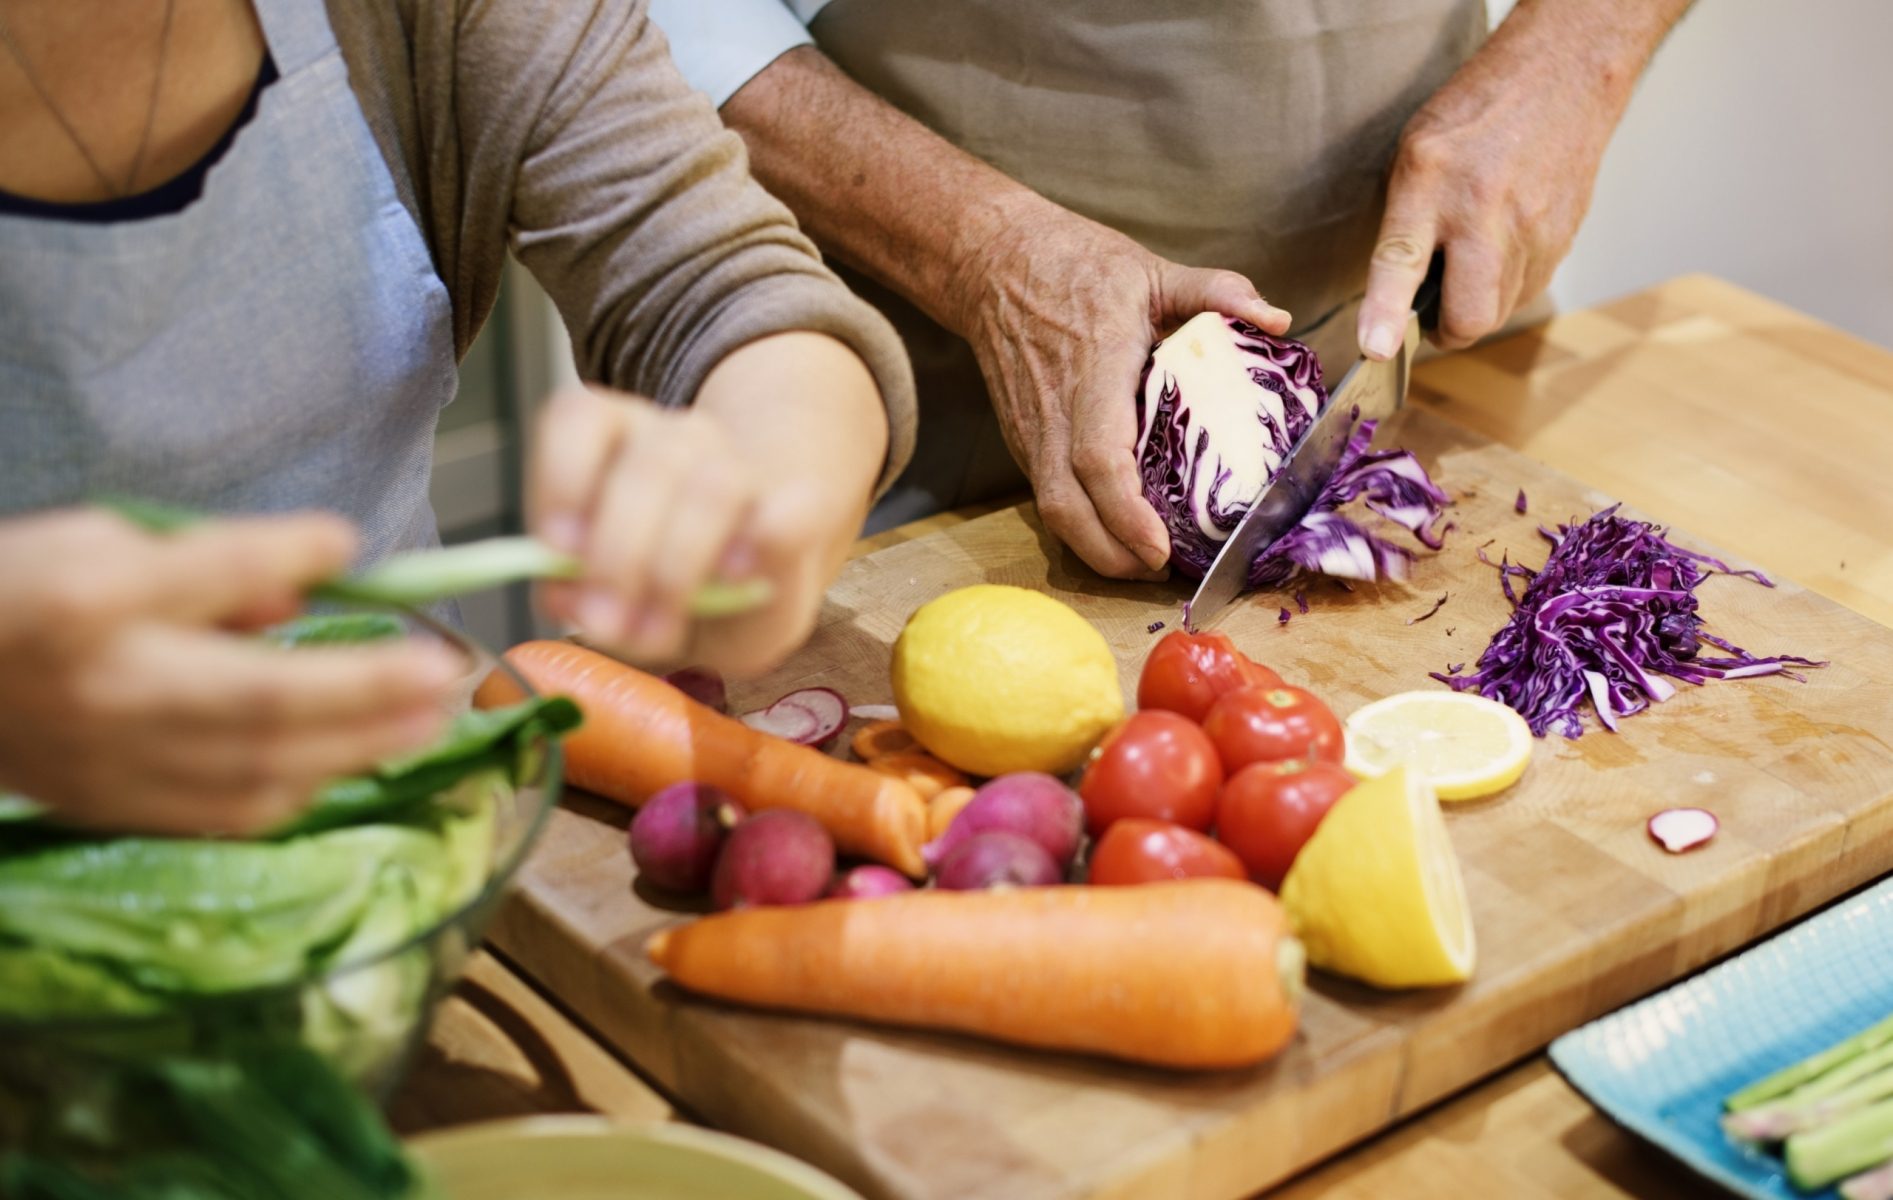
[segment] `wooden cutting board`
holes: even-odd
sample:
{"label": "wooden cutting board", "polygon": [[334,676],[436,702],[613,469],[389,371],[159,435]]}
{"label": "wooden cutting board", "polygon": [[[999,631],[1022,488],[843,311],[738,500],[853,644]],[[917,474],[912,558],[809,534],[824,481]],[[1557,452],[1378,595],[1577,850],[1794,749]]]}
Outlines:
{"label": "wooden cutting board", "polygon": [[[1893,860],[1893,632],[1786,581],[1773,590],[1723,576],[1700,591],[1710,630],[1758,653],[1788,652],[1833,662],[1801,683],[1777,677],[1693,687],[1610,733],[1540,743],[1528,775],[1503,797],[1450,808],[1447,820],[1467,881],[1481,955],[1475,980],[1460,989],[1393,996],[1318,977],[1295,1043],[1274,1062],[1244,1073],[1185,1076],[935,1036],[739,1010],[682,996],[641,959],[648,933],[683,917],[649,905],[633,888],[622,810],[579,796],[556,816],[494,935],[503,949],[698,1116],[813,1161],[873,1197],[925,1200],[1069,1200],[1124,1197],[1226,1200],[1247,1196],[1546,1044],[1554,1036],[1682,975],[1883,871]],[[1410,584],[1344,592],[1325,582],[1308,589],[1312,612],[1278,623],[1283,596],[1254,596],[1220,624],[1242,647],[1345,712],[1393,691],[1432,686],[1426,673],[1476,659],[1509,610],[1476,547],[1537,565],[1546,553],[1538,523],[1586,515],[1611,499],[1428,413],[1409,410],[1381,440],[1413,448],[1458,501],[1446,550],[1421,560]],[[952,588],[985,581],[1045,589],[1102,629],[1118,655],[1128,697],[1157,620],[1175,627],[1186,587],[1099,581],[1020,509],[1010,509],[858,559],[840,577],[813,642],[774,678],[736,691],[737,705],[758,705],[795,686],[832,685],[858,704],[886,703],[889,647],[914,607]],[[1685,857],[1664,854],[1644,834],[1649,814],[1686,803],[1712,808],[1723,820],[1717,840]],[[1443,594],[1449,599],[1432,619],[1410,624]],[[1529,515],[1513,511],[1520,488],[1529,496]]]}

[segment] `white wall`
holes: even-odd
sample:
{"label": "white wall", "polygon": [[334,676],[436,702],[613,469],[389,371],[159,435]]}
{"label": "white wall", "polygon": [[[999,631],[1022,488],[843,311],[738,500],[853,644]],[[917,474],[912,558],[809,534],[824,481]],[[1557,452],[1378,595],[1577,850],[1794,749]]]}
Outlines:
{"label": "white wall", "polygon": [[[1699,0],[1657,55],[1604,162],[1590,216],[1552,290],[1561,307],[1582,307],[1691,270],[1713,272],[1886,346],[1893,347],[1893,31],[1891,0]],[[1510,0],[1489,0],[1496,18],[1511,7]]]}

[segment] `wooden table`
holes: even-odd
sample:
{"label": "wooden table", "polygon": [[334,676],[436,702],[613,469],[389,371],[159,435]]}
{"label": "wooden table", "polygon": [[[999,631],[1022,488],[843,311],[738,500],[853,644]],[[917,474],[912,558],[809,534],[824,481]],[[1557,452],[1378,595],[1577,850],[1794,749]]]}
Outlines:
{"label": "wooden table", "polygon": [[[1499,344],[1426,362],[1416,373],[1415,401],[1887,624],[1893,621],[1893,411],[1893,355],[1719,280],[1694,275],[1589,311],[1574,312]],[[1611,1126],[1560,1080],[1540,1054],[1277,1190],[1274,1200],[1460,1200],[1467,1195],[1526,1200],[1618,1200],[1655,1197],[1695,1200],[1721,1195]],[[394,1108],[396,1124],[410,1131],[499,1116],[555,1111],[598,1111],[632,1120],[677,1118],[669,1104],[502,963],[482,955],[440,1017],[427,1055]],[[955,513],[919,522],[862,542],[863,554],[979,513]]]}

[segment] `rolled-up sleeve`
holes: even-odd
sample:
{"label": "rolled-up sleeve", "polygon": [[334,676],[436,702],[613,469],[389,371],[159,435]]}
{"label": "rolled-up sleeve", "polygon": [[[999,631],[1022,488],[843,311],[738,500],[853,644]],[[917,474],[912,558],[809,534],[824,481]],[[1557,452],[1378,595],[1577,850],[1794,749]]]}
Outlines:
{"label": "rolled-up sleeve", "polygon": [[488,143],[513,141],[495,130],[526,123],[509,206],[512,249],[554,300],[570,333],[582,376],[673,404],[688,404],[712,368],[740,346],[775,333],[804,330],[826,334],[850,346],[871,370],[887,406],[891,444],[880,487],[884,491],[912,455],[916,411],[912,375],[901,341],[886,320],[827,269],[786,208],[750,178],[740,138],[723,128],[709,102],[684,82],[643,2],[595,0],[585,17],[555,22],[558,39],[530,20],[536,5],[485,4],[486,29],[463,29],[461,67],[478,79],[515,81],[514,87],[482,87],[480,100],[461,96],[460,126],[488,131]]}
{"label": "rolled-up sleeve", "polygon": [[812,43],[803,20],[782,0],[651,0],[651,17],[670,42],[673,57],[686,80],[720,108],[740,88],[782,54],[798,46]]}

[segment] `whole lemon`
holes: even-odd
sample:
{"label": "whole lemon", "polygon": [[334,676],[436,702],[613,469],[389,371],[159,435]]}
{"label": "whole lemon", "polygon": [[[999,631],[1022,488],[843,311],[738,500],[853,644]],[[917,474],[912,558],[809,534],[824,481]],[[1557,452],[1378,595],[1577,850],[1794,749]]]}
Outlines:
{"label": "whole lemon", "polygon": [[1003,585],[977,585],[953,591],[925,604],[912,615],[893,649],[892,692],[904,726],[930,753],[964,771],[984,777],[1029,770],[1060,774],[1072,770],[1125,712],[1116,661],[1102,635],[1071,608],[1039,592]]}

